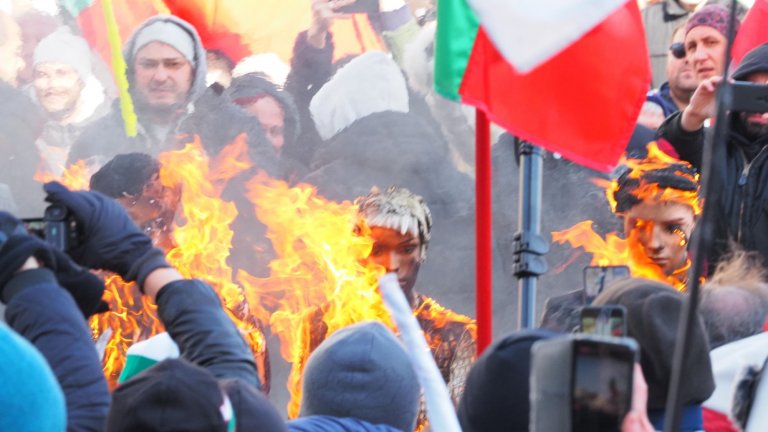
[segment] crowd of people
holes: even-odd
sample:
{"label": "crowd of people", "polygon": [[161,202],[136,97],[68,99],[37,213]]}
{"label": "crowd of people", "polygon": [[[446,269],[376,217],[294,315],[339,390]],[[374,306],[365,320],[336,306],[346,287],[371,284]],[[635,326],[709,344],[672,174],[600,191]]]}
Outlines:
{"label": "crowd of people", "polygon": [[[768,43],[753,47],[725,78],[729,9],[715,1],[659,0],[642,9],[654,80],[623,159],[608,179],[606,195],[590,180],[600,175],[548,153],[544,204],[570,194],[556,211],[545,213],[543,228],[555,231],[576,220],[595,219],[601,229],[622,231],[633,276],[609,285],[591,299],[565,267],[555,271],[571,288],[544,289],[546,301],[538,329],[498,333],[494,344],[477,354],[477,325],[465,300],[474,280],[473,122],[462,106],[432,91],[436,5],[400,0],[308,0],[310,26],[296,35],[290,65],[258,52],[236,64],[223,50],[207,50],[198,28],[174,15],[156,15],[131,31],[122,48],[131,107],[71,16],[0,10],[0,296],[4,318],[0,326],[0,350],[7,360],[1,368],[0,430],[59,431],[426,431],[450,416],[466,431],[528,431],[534,427],[532,360],[537,344],[578,332],[582,306],[622,306],[628,336],[636,341],[639,353],[633,376],[632,402],[622,413],[622,432],[662,430],[678,332],[690,283],[691,239],[700,234],[703,209],[714,215],[698,313],[692,329],[680,389],[682,431],[755,431],[768,429],[768,417],[755,403],[768,395],[765,373],[768,320],[768,167],[768,113],[729,111],[727,141],[716,147],[710,173],[703,173],[704,141],[713,131],[717,87],[728,80],[768,86]],[[431,351],[429,366],[403,346],[404,337],[383,323],[368,320],[329,333],[322,304],[306,308],[307,351],[301,354],[301,401],[297,419],[286,419],[269,395],[274,386],[268,346],[255,351],[231,317],[251,321],[249,299],[235,306],[223,304],[215,286],[183,275],[165,256],[174,246],[184,186],[161,182],[162,155],[196,140],[212,161],[236,140],[245,141],[248,168],[228,180],[220,195],[238,208],[228,266],[266,278],[276,251],[247,194],[249,180],[262,175],[294,185],[309,184],[328,200],[356,202],[358,225],[343,235],[368,235],[373,246],[364,263],[394,275]],[[88,318],[108,311],[104,271],[136,285],[129,303],[152,302],[165,333],[132,342],[115,388],[108,378]],[[514,287],[514,233],[519,143],[506,133],[494,134],[494,277],[498,290]],[[387,49],[336,59],[332,26],[357,1]],[[20,218],[39,217],[50,204],[65,210],[76,227],[76,243],[63,251],[28,230]],[[435,367],[442,380],[439,392],[454,408],[442,412],[424,381],[427,367]],[[57,182],[73,165],[86,174],[90,190],[73,190]],[[549,258],[579,267],[572,251],[559,248]],[[266,338],[270,323],[253,320],[253,331]],[[708,195],[701,197],[701,175],[714,179]],[[735,32],[747,8],[738,9]],[[128,133],[133,114],[137,133]]]}

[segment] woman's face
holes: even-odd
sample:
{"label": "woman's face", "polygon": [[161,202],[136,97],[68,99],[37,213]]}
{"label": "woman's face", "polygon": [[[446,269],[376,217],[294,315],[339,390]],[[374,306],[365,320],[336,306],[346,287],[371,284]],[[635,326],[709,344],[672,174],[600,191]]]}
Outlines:
{"label": "woman's face", "polygon": [[695,225],[695,216],[691,206],[674,202],[661,202],[643,201],[630,209],[624,216],[624,224],[625,234],[629,242],[631,259],[636,263],[642,265],[653,265],[657,267],[666,275],[670,275],[683,266],[687,259],[687,247],[689,239]]}

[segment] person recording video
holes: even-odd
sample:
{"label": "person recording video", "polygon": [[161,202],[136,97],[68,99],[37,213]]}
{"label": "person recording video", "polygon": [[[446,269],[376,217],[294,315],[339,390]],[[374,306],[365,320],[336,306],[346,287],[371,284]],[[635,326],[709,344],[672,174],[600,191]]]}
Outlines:
{"label": "person recording video", "polygon": [[[276,431],[287,430],[284,422],[269,401],[257,391],[261,385],[250,348],[224,310],[221,301],[211,287],[199,280],[185,279],[165,261],[164,253],[139,229],[116,201],[97,192],[71,191],[56,182],[46,184],[47,202],[66,209],[75,224],[79,242],[64,252],[45,240],[27,233],[21,221],[8,213],[0,212],[0,299],[6,306],[5,315],[8,325],[37,349],[49,365],[63,393],[66,406],[67,430],[104,430],[114,432],[132,430],[167,430],[170,422],[176,428],[191,431],[234,431],[235,415],[238,426],[251,431],[256,423]],[[108,270],[137,285],[157,306],[158,315],[173,341],[178,345],[181,358],[143,363],[143,370],[133,369],[134,375],[125,381],[110,396],[85,318],[102,310],[103,282],[87,269]]]}
{"label": "person recording video", "polygon": [[[768,234],[768,214],[764,211],[768,198],[768,189],[764,188],[768,174],[768,151],[764,150],[768,142],[768,113],[762,112],[732,111],[729,115],[729,134],[725,148],[713,156],[712,174],[718,183],[712,188],[723,192],[710,200],[715,213],[714,244],[708,258],[713,266],[727,249],[727,241],[732,238],[746,249],[759,252],[764,260],[768,259],[768,243],[764,241]],[[659,129],[661,137],[671,143],[682,159],[689,162],[697,169],[701,169],[705,136],[713,131],[704,127],[705,121],[716,116],[716,89],[723,80],[723,76],[713,76],[702,81],[692,96],[690,104],[681,112],[668,117]],[[753,98],[765,97],[764,86],[768,84],[768,44],[763,44],[748,52],[730,78],[737,84],[751,83],[758,85],[751,92]],[[763,98],[763,106],[768,105]]]}

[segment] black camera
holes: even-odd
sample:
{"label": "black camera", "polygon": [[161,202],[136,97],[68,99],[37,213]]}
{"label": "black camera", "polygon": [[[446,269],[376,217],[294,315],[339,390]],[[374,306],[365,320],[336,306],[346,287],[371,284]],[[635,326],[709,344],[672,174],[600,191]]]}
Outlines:
{"label": "black camera", "polygon": [[67,208],[61,205],[52,204],[45,209],[43,218],[31,218],[22,220],[25,227],[28,232],[41,238],[58,250],[65,252],[77,246],[79,237],[75,220],[69,212]]}

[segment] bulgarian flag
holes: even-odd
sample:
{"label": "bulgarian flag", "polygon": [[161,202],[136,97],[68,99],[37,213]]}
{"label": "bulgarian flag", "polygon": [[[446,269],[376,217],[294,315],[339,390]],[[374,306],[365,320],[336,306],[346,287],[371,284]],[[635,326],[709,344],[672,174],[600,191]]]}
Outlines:
{"label": "bulgarian flag", "polygon": [[643,26],[636,0],[507,0],[439,0],[435,68],[435,89],[446,97],[476,106],[486,112],[493,121],[518,137],[593,169],[607,171],[614,167],[629,140],[650,84],[650,68]]}

